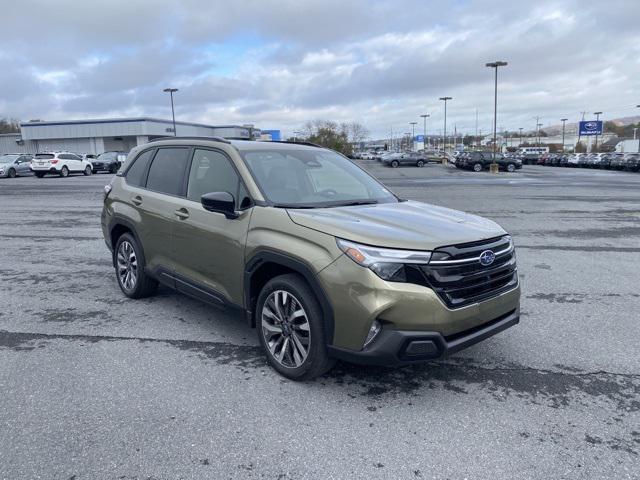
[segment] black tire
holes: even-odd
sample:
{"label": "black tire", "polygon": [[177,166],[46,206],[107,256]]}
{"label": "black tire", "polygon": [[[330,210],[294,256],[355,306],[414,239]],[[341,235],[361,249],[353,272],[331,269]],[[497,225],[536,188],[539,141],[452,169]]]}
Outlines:
{"label": "black tire", "polygon": [[473,164],[472,168],[474,172],[480,172],[483,170],[483,166],[482,163],[477,162]]}
{"label": "black tire", "polygon": [[65,166],[63,166],[60,171],[59,173],[60,177],[64,177],[62,178],[68,177],[69,173],[69,171],[67,167]]}
{"label": "black tire", "polygon": [[[310,380],[325,373],[333,367],[335,360],[329,357],[327,351],[322,310],[315,295],[304,279],[299,274],[286,274],[274,278],[267,282],[261,291],[257,301],[255,312],[256,326],[259,341],[271,366],[279,373],[285,377],[297,381]],[[279,362],[269,348],[262,324],[262,312],[268,298],[277,291],[285,291],[297,301],[305,312],[309,330],[308,352],[303,362],[298,366],[285,366]]]}
{"label": "black tire", "polygon": [[397,168],[399,166],[399,162],[397,160],[393,160],[390,164],[392,168]]}
{"label": "black tire", "polygon": [[92,173],[92,168],[89,166],[87,166],[83,172],[85,176],[90,176],[93,172]]}
{"label": "black tire", "polygon": [[92,174],[97,174],[98,172],[98,170],[92,170]]}
{"label": "black tire", "polygon": [[8,171],[8,177],[11,178],[15,178],[16,176],[16,172],[14,168],[10,168]]}
{"label": "black tire", "polygon": [[[129,298],[136,299],[147,297],[154,294],[158,286],[158,282],[146,274],[145,269],[145,261],[142,249],[134,237],[128,233],[124,233],[117,239],[114,250],[114,262],[117,282],[124,294]],[[122,246],[126,242],[131,246],[135,255],[136,265],[136,278],[135,283],[131,288],[127,288],[124,284],[119,271],[119,259],[118,255]]]}
{"label": "black tire", "polygon": [[43,178],[45,174],[43,173],[35,173],[35,176],[38,178]]}
{"label": "black tire", "polygon": [[512,163],[509,163],[506,168],[508,172],[512,173],[515,172],[516,168],[516,165]]}
{"label": "black tire", "polygon": [[109,173],[114,174],[117,172],[118,168],[119,167],[115,164],[109,167]]}
{"label": "black tire", "polygon": [[424,161],[422,160],[418,160],[416,164],[417,167],[422,168],[424,165]]}

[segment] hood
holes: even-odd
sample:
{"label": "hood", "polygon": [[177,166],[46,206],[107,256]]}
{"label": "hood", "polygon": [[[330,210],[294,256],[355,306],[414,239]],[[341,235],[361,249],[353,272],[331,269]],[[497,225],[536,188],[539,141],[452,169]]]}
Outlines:
{"label": "hood", "polygon": [[395,203],[313,209],[291,209],[287,212],[294,223],[344,239],[375,246],[420,250],[432,250],[438,247],[482,240],[507,234],[496,222],[481,217],[450,209],[413,201]]}

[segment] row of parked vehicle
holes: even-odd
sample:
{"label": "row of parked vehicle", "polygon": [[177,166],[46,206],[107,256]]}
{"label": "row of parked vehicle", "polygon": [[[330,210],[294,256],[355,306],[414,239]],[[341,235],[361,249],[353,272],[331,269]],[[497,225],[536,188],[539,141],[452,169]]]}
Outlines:
{"label": "row of parked vehicle", "polygon": [[101,172],[116,173],[126,158],[126,153],[113,151],[103,153],[99,155],[87,154],[79,154],[63,151],[58,152],[46,152],[34,154],[12,153],[0,155],[0,177],[6,177],[13,178],[17,176],[34,175],[39,178],[49,174],[65,177],[75,173],[87,175]]}
{"label": "row of parked vehicle", "polygon": [[538,165],[562,167],[595,168],[614,170],[640,171],[640,153],[615,153],[597,153],[589,154],[585,153],[569,154],[545,154],[540,157],[537,162]]}
{"label": "row of parked vehicle", "polygon": [[[475,172],[480,172],[484,170],[488,170],[490,165],[494,162],[493,152],[475,151],[466,151],[462,152],[457,152],[452,161],[456,167],[460,169],[471,170]],[[508,153],[507,154],[495,153],[495,163],[497,163],[500,170],[512,172],[522,168],[522,161],[517,155]]]}

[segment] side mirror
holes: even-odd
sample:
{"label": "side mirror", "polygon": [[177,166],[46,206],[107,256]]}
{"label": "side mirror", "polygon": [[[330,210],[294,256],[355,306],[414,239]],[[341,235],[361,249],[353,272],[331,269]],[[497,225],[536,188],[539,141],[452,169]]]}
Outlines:
{"label": "side mirror", "polygon": [[236,219],[239,215],[235,210],[235,200],[232,194],[228,192],[213,192],[202,195],[201,200],[202,205],[205,210],[217,213],[223,213],[227,219]]}

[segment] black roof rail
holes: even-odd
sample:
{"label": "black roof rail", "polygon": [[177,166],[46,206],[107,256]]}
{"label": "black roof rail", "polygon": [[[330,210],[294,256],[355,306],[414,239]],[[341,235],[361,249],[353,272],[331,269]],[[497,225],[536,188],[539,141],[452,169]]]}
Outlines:
{"label": "black roof rail", "polygon": [[157,141],[176,140],[206,140],[219,142],[228,144],[232,143],[229,140],[222,137],[216,136],[166,136],[162,137],[155,138],[150,140],[149,143]]}

